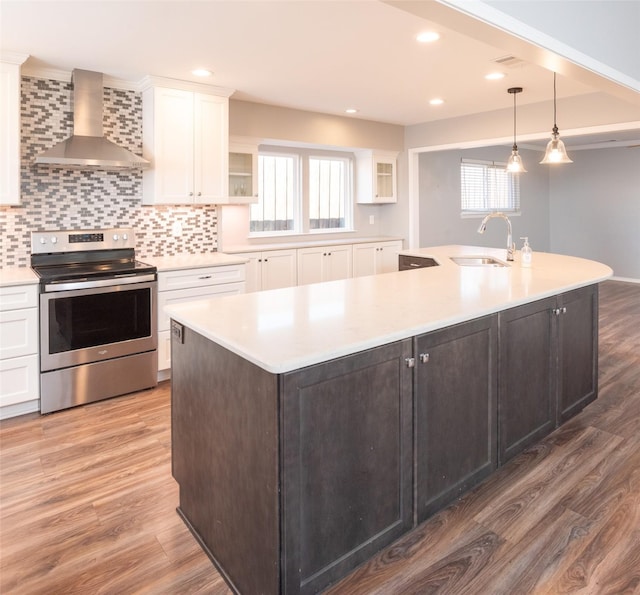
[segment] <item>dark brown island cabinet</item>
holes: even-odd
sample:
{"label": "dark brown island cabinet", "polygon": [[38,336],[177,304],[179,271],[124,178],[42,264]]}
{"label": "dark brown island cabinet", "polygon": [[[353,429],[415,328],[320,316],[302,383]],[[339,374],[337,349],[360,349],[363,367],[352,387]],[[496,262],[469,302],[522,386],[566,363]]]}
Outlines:
{"label": "dark brown island cabinet", "polygon": [[318,593],[490,475],[499,465],[579,411],[597,395],[597,284],[435,331],[287,373],[272,374],[186,327],[172,337],[172,466],[180,491],[179,513],[233,590],[244,595]]}

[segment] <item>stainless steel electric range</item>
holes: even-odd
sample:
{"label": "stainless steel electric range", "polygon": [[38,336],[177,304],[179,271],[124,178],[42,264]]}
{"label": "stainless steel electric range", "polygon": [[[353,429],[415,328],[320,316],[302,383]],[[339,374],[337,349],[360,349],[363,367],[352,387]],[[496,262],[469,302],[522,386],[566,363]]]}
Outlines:
{"label": "stainless steel electric range", "polygon": [[41,414],[156,386],[157,382],[157,271],[155,267],[135,260],[135,232],[131,229],[112,229],[48,231],[31,233],[31,266],[40,279],[40,352]]}

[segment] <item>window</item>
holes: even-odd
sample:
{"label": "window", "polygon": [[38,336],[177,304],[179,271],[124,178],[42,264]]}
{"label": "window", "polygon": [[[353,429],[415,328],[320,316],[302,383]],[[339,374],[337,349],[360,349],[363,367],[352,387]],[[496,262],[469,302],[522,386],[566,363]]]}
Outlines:
{"label": "window", "polygon": [[309,159],[309,229],[344,229],[346,225],[346,205],[348,161],[344,159],[313,157]]}
{"label": "window", "polygon": [[486,161],[462,160],[460,168],[461,174],[461,216],[485,215],[487,212],[498,211],[513,213],[519,213],[520,206],[519,176],[506,171],[506,164]]}
{"label": "window", "polygon": [[293,234],[335,231],[351,231],[353,201],[352,158],[349,154],[301,149],[284,153],[275,150],[261,151],[258,157],[259,202],[250,207],[250,233],[256,235]]}
{"label": "window", "polygon": [[259,158],[259,170],[258,177],[260,202],[251,206],[250,232],[296,232],[296,213],[298,205],[298,158],[294,155],[283,155],[261,154]]}

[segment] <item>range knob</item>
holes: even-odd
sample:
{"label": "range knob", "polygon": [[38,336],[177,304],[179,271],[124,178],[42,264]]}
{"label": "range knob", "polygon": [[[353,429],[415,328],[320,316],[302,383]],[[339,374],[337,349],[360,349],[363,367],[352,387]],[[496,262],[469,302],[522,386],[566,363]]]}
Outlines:
{"label": "range knob", "polygon": [[128,239],[128,234],[124,233],[123,235],[122,233],[122,237],[123,241],[127,241]]}
{"label": "range knob", "polygon": [[46,238],[44,237],[40,237],[40,240],[39,240],[41,244],[45,244],[46,242]]}
{"label": "range knob", "polygon": [[52,236],[51,238],[51,242],[52,244],[56,244],[57,242],[58,241],[56,236]]}
{"label": "range knob", "polygon": [[119,235],[118,234],[114,234],[113,236],[113,240],[116,241],[118,241],[119,237]]}

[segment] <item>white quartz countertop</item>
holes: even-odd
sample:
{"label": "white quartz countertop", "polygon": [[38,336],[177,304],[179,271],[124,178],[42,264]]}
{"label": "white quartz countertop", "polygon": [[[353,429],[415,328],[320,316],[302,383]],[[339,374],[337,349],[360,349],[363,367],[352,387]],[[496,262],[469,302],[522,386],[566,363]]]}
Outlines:
{"label": "white quartz countertop", "polygon": [[34,273],[30,267],[7,267],[3,268],[0,268],[0,287],[4,287],[18,285],[38,284],[39,280],[38,276]]}
{"label": "white quartz countertop", "polygon": [[195,268],[203,268],[215,266],[220,266],[240,264],[245,264],[248,260],[240,254],[232,255],[220,252],[214,252],[203,254],[185,254],[173,256],[151,257],[140,258],[140,260],[148,264],[156,266],[159,272]]}
{"label": "white quartz countertop", "polygon": [[266,244],[241,244],[224,247],[224,251],[229,254],[266,251],[272,250],[287,249],[309,248],[325,246],[345,245],[403,240],[401,237],[391,236],[373,236],[371,237],[355,237],[327,240],[308,240],[300,242],[285,242]]}
{"label": "white quartz countertop", "polygon": [[283,373],[438,329],[605,280],[612,275],[612,270],[604,264],[576,257],[534,252],[532,267],[524,268],[519,265],[520,253],[508,267],[466,267],[455,264],[449,257],[468,255],[489,255],[504,261],[507,251],[467,246],[442,246],[408,251],[404,253],[435,258],[440,266],[204,300],[167,306],[166,311],[172,318],[271,373]]}

